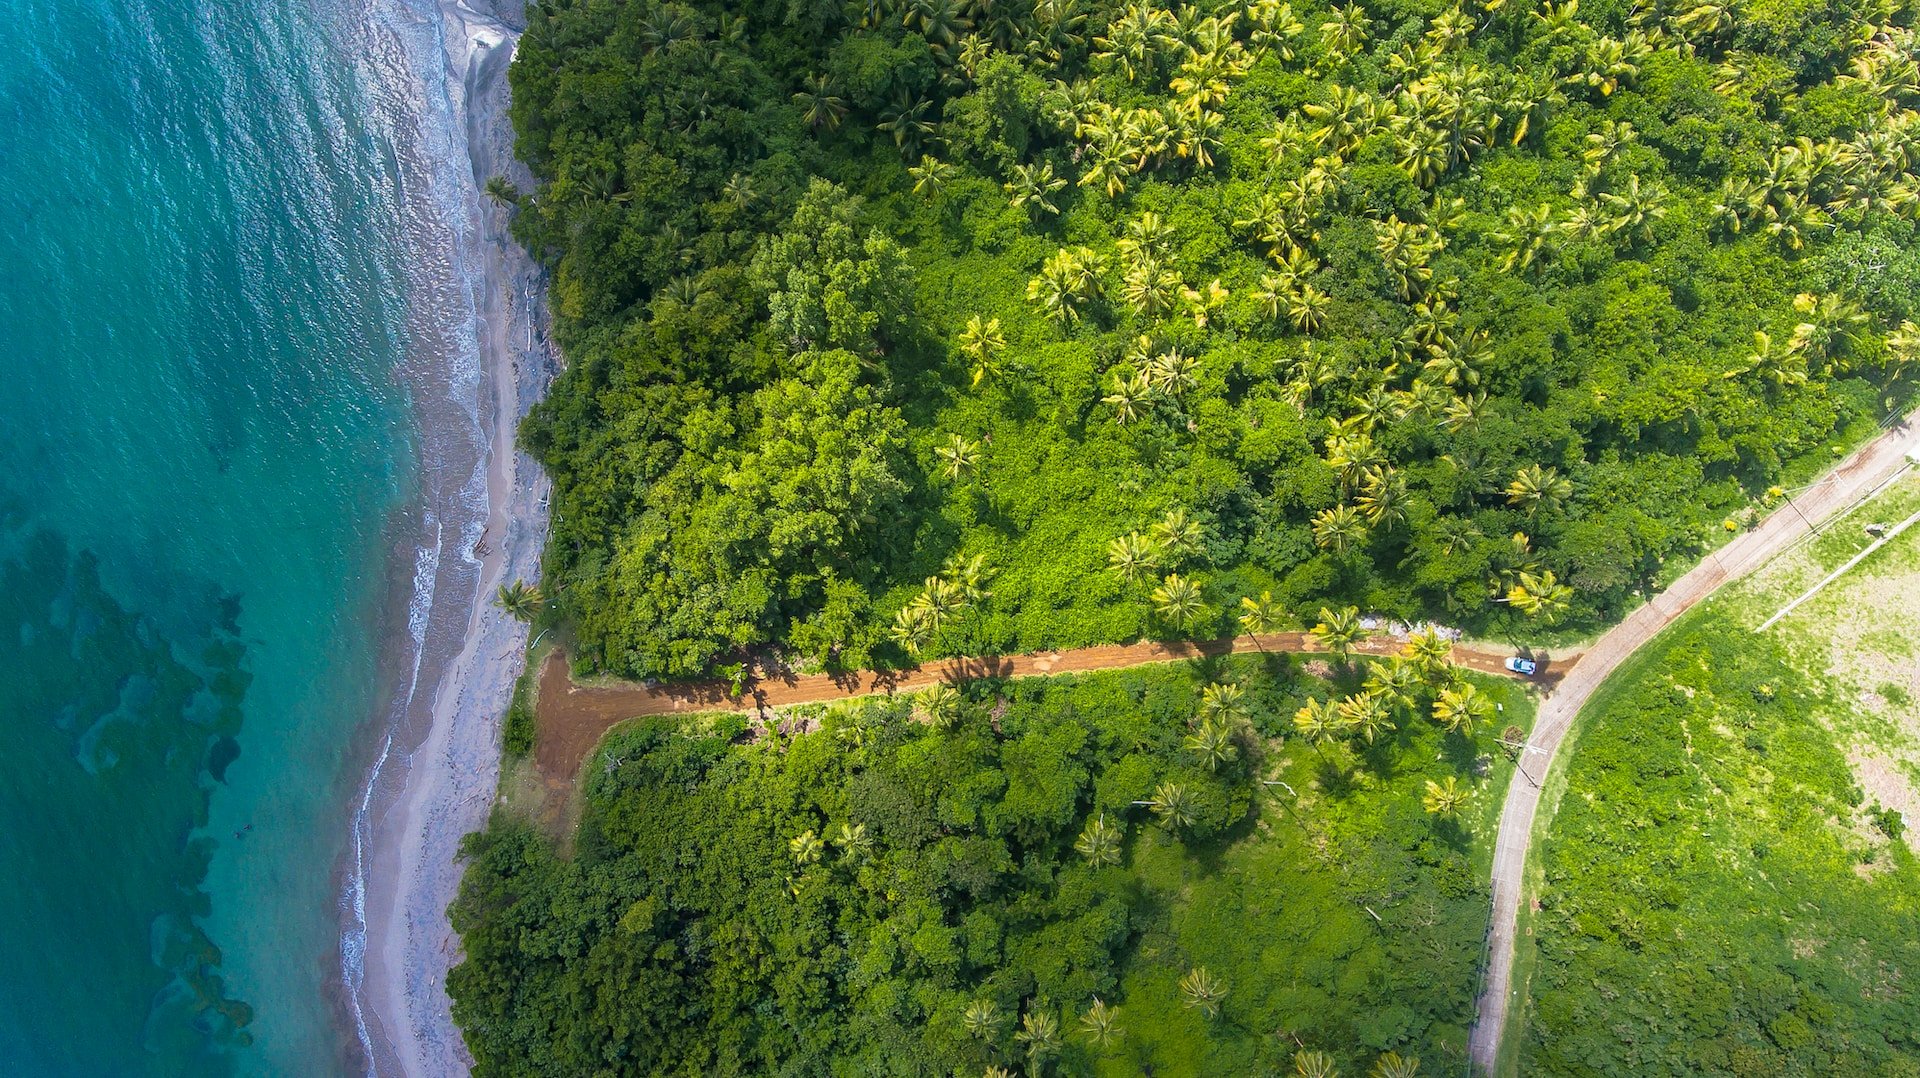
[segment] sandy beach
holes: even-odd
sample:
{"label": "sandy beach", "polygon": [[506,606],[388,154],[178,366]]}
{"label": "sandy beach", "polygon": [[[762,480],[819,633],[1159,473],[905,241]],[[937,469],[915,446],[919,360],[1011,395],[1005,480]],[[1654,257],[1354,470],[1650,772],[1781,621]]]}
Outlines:
{"label": "sandy beach", "polygon": [[[460,232],[471,264],[469,334],[478,333],[477,421],[483,436],[454,466],[484,471],[484,529],[477,534],[437,525],[431,549],[423,545],[414,590],[420,633],[412,680],[395,707],[390,743],[375,762],[355,834],[361,841],[364,891],[348,890],[348,942],[364,916],[363,972],[355,984],[353,945],[342,943],[349,1002],[371,1074],[418,1076],[465,1074],[472,1064],[450,1016],[445,984],[460,947],[445,915],[463,871],[456,859],[461,837],[483,826],[498,785],[501,722],[524,661],[527,628],[494,608],[489,599],[504,581],[535,578],[546,529],[547,482],[532,461],[514,449],[516,423],[549,382],[556,362],[547,334],[543,281],[536,265],[506,236],[507,212],[479,195],[487,176],[506,175],[527,188],[531,180],[513,156],[506,75],[517,33],[519,7],[507,0],[500,11],[443,0],[439,7],[445,46],[446,89],[455,145],[463,142],[471,173],[463,178],[467,220]],[[435,508],[427,498],[427,521],[433,524]],[[459,342],[470,356],[475,342]]]}

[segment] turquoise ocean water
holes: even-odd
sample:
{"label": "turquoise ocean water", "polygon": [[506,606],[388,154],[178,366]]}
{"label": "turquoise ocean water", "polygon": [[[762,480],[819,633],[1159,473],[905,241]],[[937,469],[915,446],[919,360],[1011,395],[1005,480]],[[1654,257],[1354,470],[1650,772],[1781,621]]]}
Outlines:
{"label": "turquoise ocean water", "polygon": [[339,980],[340,862],[368,752],[352,743],[376,706],[376,627],[387,601],[388,519],[416,495],[408,398],[393,374],[406,347],[407,289],[392,225],[396,165],[347,34],[320,2],[258,0],[0,0],[10,38],[0,60],[0,532],[0,912],[0,1072],[12,1075],[327,1074],[347,1066],[328,983]]}

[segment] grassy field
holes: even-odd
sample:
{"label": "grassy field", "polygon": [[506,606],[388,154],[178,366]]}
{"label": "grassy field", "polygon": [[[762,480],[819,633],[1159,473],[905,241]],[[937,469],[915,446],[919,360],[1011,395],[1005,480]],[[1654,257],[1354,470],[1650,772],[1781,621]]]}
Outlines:
{"label": "grassy field", "polygon": [[1920,725],[1913,611],[1920,610],[1920,533],[1910,532],[1881,549],[1762,635],[1755,627],[1871,542],[1867,523],[1896,523],[1920,506],[1920,480],[1909,477],[1707,603],[1655,640],[1588,705],[1563,767],[1549,780],[1546,840],[1531,870],[1540,908],[1522,915],[1538,946],[1521,950],[1516,983],[1531,984],[1530,1012],[1515,1030],[1501,1073],[1554,1074],[1920,1074],[1919,1008],[1902,983],[1920,969],[1920,872],[1912,848]]}

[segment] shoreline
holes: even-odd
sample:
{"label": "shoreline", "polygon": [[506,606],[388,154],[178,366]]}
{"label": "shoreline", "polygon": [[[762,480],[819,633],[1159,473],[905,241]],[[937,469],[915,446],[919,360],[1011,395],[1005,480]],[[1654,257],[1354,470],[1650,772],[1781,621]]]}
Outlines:
{"label": "shoreline", "polygon": [[[453,172],[455,258],[470,270],[449,311],[428,312],[429,321],[451,314],[452,327],[439,327],[451,349],[421,349],[458,367],[458,356],[471,351],[473,386],[454,382],[453,410],[435,399],[439,372],[414,388],[428,400],[416,408],[424,443],[434,442],[434,425],[468,426],[453,435],[473,440],[449,461],[429,456],[424,467],[452,474],[469,464],[473,473],[422,492],[414,538],[403,534],[395,550],[394,620],[404,624],[384,673],[383,721],[368,724],[365,777],[354,799],[352,834],[340,878],[342,931],[336,969],[343,1039],[367,1074],[421,1076],[466,1073],[472,1063],[451,1017],[444,982],[460,951],[446,913],[463,875],[457,849],[464,835],[483,826],[497,795],[502,720],[525,658],[526,627],[491,606],[494,589],[515,578],[535,579],[545,539],[547,482],[535,464],[514,447],[518,421],[544,390],[556,365],[546,330],[544,280],[536,264],[507,236],[507,211],[483,199],[485,177],[503,173],[524,184],[529,179],[513,155],[506,75],[518,34],[505,11],[477,10],[455,0],[437,0],[439,67],[423,57],[417,74],[427,95],[441,94],[452,143],[440,142]],[[423,305],[448,299],[429,287]]]}

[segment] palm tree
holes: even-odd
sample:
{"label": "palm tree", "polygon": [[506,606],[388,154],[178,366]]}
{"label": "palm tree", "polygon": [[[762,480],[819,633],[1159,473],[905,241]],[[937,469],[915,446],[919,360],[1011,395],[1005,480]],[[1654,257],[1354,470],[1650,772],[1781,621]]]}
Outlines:
{"label": "palm tree", "polygon": [[1336,705],[1310,698],[1292,717],[1296,731],[1315,745],[1316,750],[1339,731],[1341,722]]}
{"label": "palm tree", "polygon": [[935,448],[935,454],[941,461],[941,473],[950,481],[957,481],[974,473],[978,465],[980,444],[969,440],[957,433],[949,435],[947,444]]}
{"label": "palm tree", "polygon": [[1043,161],[1037,166],[1015,165],[1012,170],[1012,179],[1003,184],[1003,188],[1011,197],[1011,204],[1016,208],[1026,208],[1030,214],[1039,213],[1056,216],[1060,211],[1052,199],[1053,193],[1065,187],[1067,180],[1056,177],[1052,163]]}
{"label": "palm tree", "polygon": [[1105,1048],[1124,1035],[1124,1031],[1118,1024],[1120,1007],[1108,1005],[1097,996],[1079,1022],[1089,1041],[1098,1047]]}
{"label": "palm tree", "polygon": [[1470,736],[1475,726],[1491,718],[1494,712],[1493,702],[1472,683],[1468,682],[1454,688],[1442,689],[1432,706],[1433,717],[1451,732]]}
{"label": "palm tree", "polygon": [[904,95],[896,98],[890,110],[883,114],[875,129],[889,133],[897,148],[907,157],[917,156],[923,139],[935,131],[934,124],[926,118],[932,106],[931,102],[923,99],[917,100]]}
{"label": "palm tree", "polygon": [[1354,647],[1369,635],[1369,631],[1360,624],[1359,609],[1353,605],[1336,610],[1322,606],[1319,612],[1319,620],[1309,631],[1310,638],[1319,646],[1334,654],[1344,661],[1350,657]]}
{"label": "palm tree", "polygon": [[1506,489],[1508,503],[1522,508],[1530,518],[1544,512],[1550,514],[1561,510],[1572,493],[1572,483],[1551,467],[1529,465],[1521,468]]}
{"label": "palm tree", "polygon": [[1200,525],[1189,517],[1184,508],[1175,507],[1168,510],[1163,519],[1152,526],[1152,535],[1159,548],[1173,558],[1186,558],[1198,553],[1204,533]]}
{"label": "palm tree", "polygon": [[1194,821],[1195,806],[1184,786],[1173,783],[1161,783],[1155,789],[1147,807],[1170,829],[1180,830],[1190,826]]}
{"label": "palm tree", "polygon": [[1358,3],[1351,3],[1344,7],[1333,9],[1328,19],[1320,24],[1319,29],[1322,39],[1328,50],[1334,57],[1344,59],[1356,53],[1364,46],[1372,21]]}
{"label": "palm tree", "polygon": [[1030,1073],[1036,1073],[1046,1059],[1058,1053],[1061,1043],[1058,1019],[1051,1011],[1029,1009],[1022,1017],[1020,1029],[1015,1032],[1015,1040],[1025,1045]]}
{"label": "palm tree", "polygon": [[1311,335],[1316,333],[1324,327],[1331,297],[1311,284],[1303,284],[1298,291],[1288,298],[1287,314],[1290,324],[1300,333]]}
{"label": "palm tree", "polygon": [[1186,356],[1176,349],[1170,349],[1155,356],[1150,362],[1146,373],[1150,386],[1169,397],[1179,397],[1196,383],[1197,358]]}
{"label": "palm tree", "polygon": [[1109,568],[1119,574],[1124,581],[1131,583],[1140,577],[1158,569],[1160,565],[1161,551],[1157,545],[1138,532],[1131,532],[1112,540],[1108,550]]}
{"label": "palm tree", "polygon": [[814,830],[809,828],[789,841],[789,851],[799,865],[808,865],[819,861],[824,847],[823,843]]}
{"label": "palm tree", "polygon": [[1728,379],[1755,372],[1778,389],[1805,384],[1808,378],[1807,355],[1805,348],[1775,347],[1769,335],[1763,331],[1755,331],[1753,349],[1745,359],[1744,365],[1727,372],[1722,376]]}
{"label": "palm tree", "polygon": [[1377,1059],[1370,1070],[1370,1078],[1418,1078],[1419,1070],[1419,1057],[1404,1057],[1393,1051],[1388,1051]]}
{"label": "palm tree", "polygon": [[1244,632],[1257,637],[1275,632],[1284,621],[1284,609],[1273,597],[1270,590],[1263,590],[1259,597],[1242,597],[1240,604],[1239,624]]}
{"label": "palm tree", "polygon": [[1237,757],[1238,749],[1234,743],[1231,729],[1221,720],[1209,718],[1185,739],[1185,747],[1199,758],[1208,771],[1216,771],[1224,764],[1229,763]]}
{"label": "palm tree", "polygon": [[1176,630],[1184,631],[1204,613],[1201,588],[1192,580],[1177,573],[1169,573],[1151,596],[1157,610]]}
{"label": "palm tree", "polygon": [[1346,554],[1366,538],[1368,531],[1367,525],[1359,510],[1345,504],[1320,511],[1312,519],[1312,529],[1316,545],[1340,555]]}
{"label": "palm tree", "polygon": [[1145,373],[1136,373],[1124,379],[1117,369],[1112,372],[1113,391],[1102,398],[1102,402],[1113,407],[1115,422],[1123,426],[1138,418],[1152,397],[1152,388]]}
{"label": "palm tree", "polygon": [[1367,471],[1363,486],[1363,492],[1357,500],[1357,506],[1370,526],[1392,529],[1406,520],[1407,487],[1404,478],[1388,465]]}
{"label": "palm tree", "polygon": [[1294,1055],[1294,1073],[1297,1078],[1338,1078],[1339,1070],[1332,1056],[1327,1053],[1315,1050],[1300,1050]]}
{"label": "palm tree", "polygon": [[1454,816],[1472,797],[1472,788],[1460,786],[1456,775],[1447,775],[1444,783],[1427,780],[1424,785],[1423,806],[1428,814]]}
{"label": "palm tree", "polygon": [[1096,866],[1120,864],[1124,835],[1121,829],[1107,822],[1103,814],[1088,822],[1075,844],[1076,851]]}
{"label": "palm tree", "polygon": [[918,654],[930,641],[937,628],[934,613],[923,605],[911,604],[896,612],[891,634],[909,653]]}
{"label": "palm tree", "polygon": [[1335,707],[1343,727],[1359,732],[1370,745],[1381,731],[1391,731],[1395,728],[1391,718],[1388,702],[1376,692],[1369,690],[1343,698]]}
{"label": "palm tree", "polygon": [[1529,617],[1539,617],[1548,624],[1555,624],[1569,607],[1574,591],[1572,587],[1559,582],[1550,569],[1537,573],[1522,571],[1509,589],[1505,598],[1508,603]]}
{"label": "palm tree", "polygon": [[1447,674],[1451,663],[1453,646],[1451,641],[1441,636],[1437,629],[1429,627],[1410,636],[1400,654],[1429,680],[1435,680]]}
{"label": "palm tree", "polygon": [[1365,687],[1396,708],[1411,708],[1422,689],[1421,675],[1412,663],[1397,656],[1371,665]]}
{"label": "palm tree", "polygon": [[491,201],[500,206],[512,206],[519,202],[521,193],[516,186],[503,175],[496,175],[488,178],[484,187],[484,192]]}
{"label": "palm tree", "polygon": [[864,824],[843,822],[832,839],[833,844],[843,850],[847,855],[857,858],[862,857],[871,850],[872,841]]}
{"label": "palm tree", "polygon": [[539,614],[544,604],[544,597],[538,585],[530,585],[517,578],[511,585],[500,585],[493,600],[495,606],[515,619],[524,622],[530,622]]}
{"label": "palm tree", "polygon": [[909,175],[913,182],[913,193],[931,199],[937,198],[957,174],[957,167],[929,156],[923,156],[919,164],[908,168]]}
{"label": "palm tree", "polygon": [[943,729],[950,728],[957,722],[961,714],[962,697],[956,689],[944,682],[939,682],[918,694],[915,709],[934,725]]}
{"label": "palm tree", "polygon": [[968,1034],[977,1039],[990,1042],[997,1037],[1001,1020],[997,1006],[992,1000],[978,999],[969,1003],[962,1016],[963,1026]]}
{"label": "palm tree", "polygon": [[1230,682],[1216,682],[1202,688],[1200,711],[1201,716],[1208,718],[1217,718],[1227,721],[1244,720],[1249,716],[1244,687]]}
{"label": "palm tree", "polygon": [[963,351],[972,361],[972,385],[976,387],[990,374],[998,374],[1001,369],[999,358],[1007,343],[999,318],[984,319],[976,313],[969,320],[959,339]]}
{"label": "palm tree", "polygon": [[1227,993],[1226,985],[1203,967],[1194,967],[1179,980],[1179,987],[1186,1007],[1200,1011],[1206,1018],[1214,1018],[1219,1014],[1221,1001]]}
{"label": "palm tree", "polygon": [[816,75],[806,81],[806,89],[793,95],[792,100],[802,107],[804,121],[810,129],[816,131],[837,129],[848,110],[845,100],[838,95],[838,88],[827,75]]}

